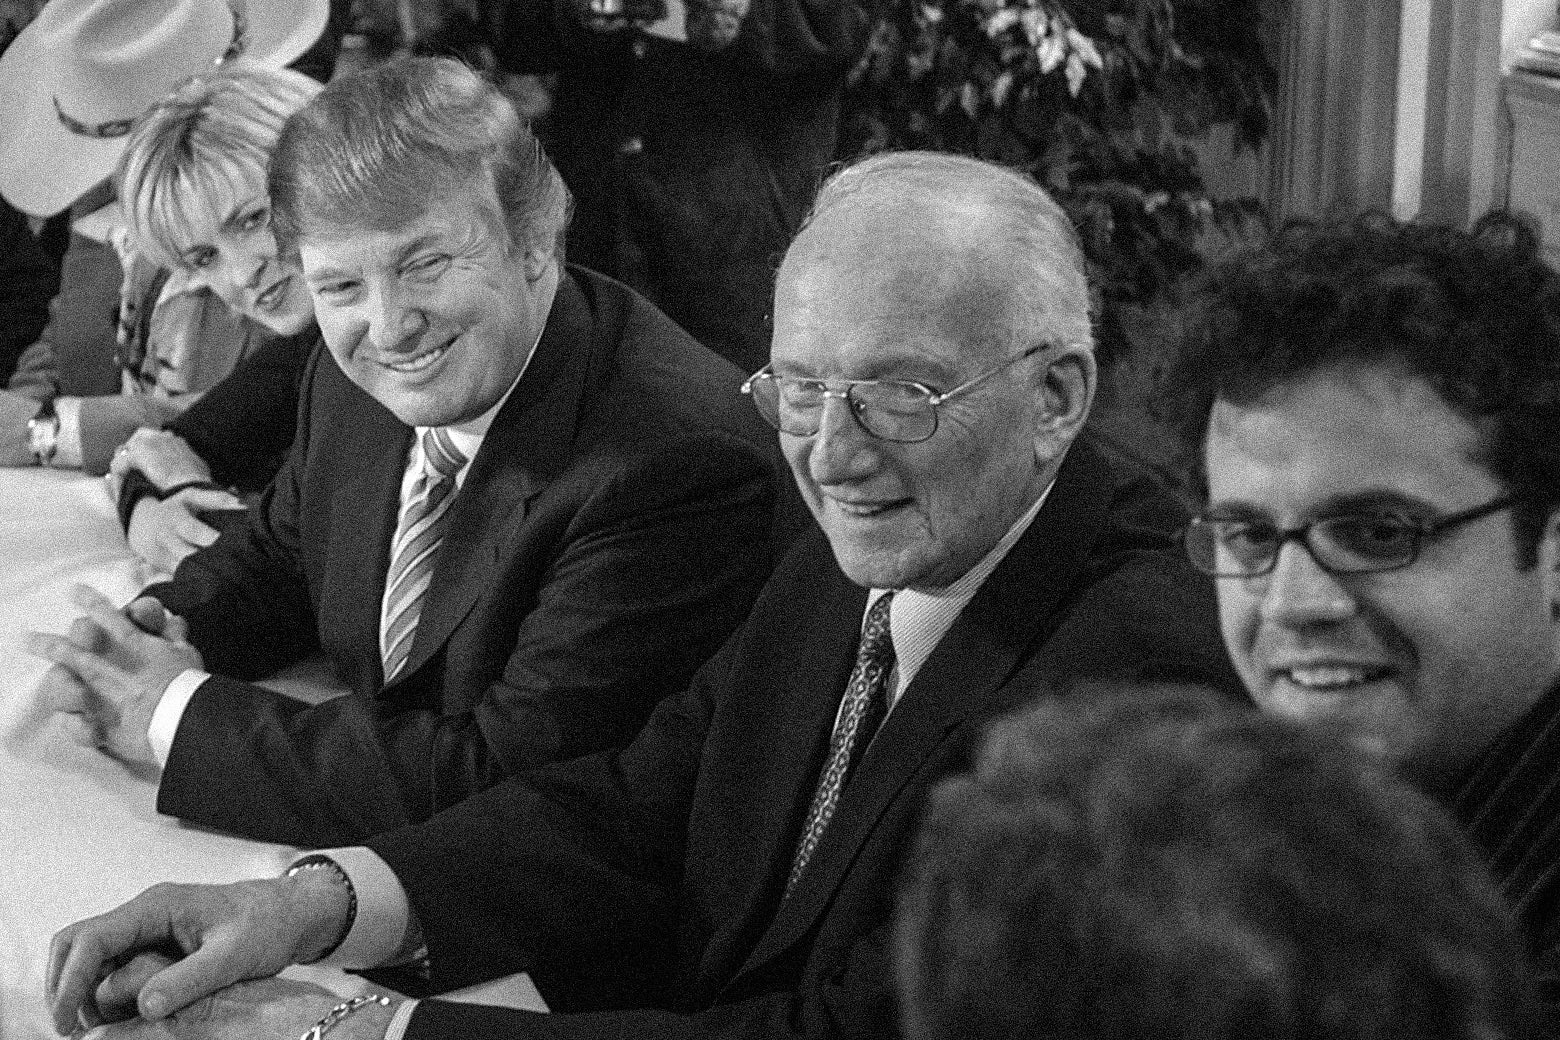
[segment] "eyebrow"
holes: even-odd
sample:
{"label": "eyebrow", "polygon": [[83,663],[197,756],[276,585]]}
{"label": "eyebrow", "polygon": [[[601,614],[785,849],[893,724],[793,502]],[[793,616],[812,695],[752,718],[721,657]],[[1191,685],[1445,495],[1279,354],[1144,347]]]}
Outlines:
{"label": "eyebrow", "polygon": [[[1348,515],[1394,513],[1407,515],[1446,512],[1424,498],[1388,489],[1369,489],[1350,493],[1327,496],[1308,510],[1308,519],[1324,518]],[[1273,513],[1253,502],[1238,499],[1226,502],[1210,503],[1204,514],[1229,519],[1270,521]]]}
{"label": "eyebrow", "polygon": [[[398,267],[406,262],[414,254],[421,250],[439,244],[440,232],[430,232],[416,236],[396,250],[391,266]],[[328,265],[311,272],[305,271],[305,282],[311,286],[343,278],[356,277],[347,269],[338,265]]]}
{"label": "eyebrow", "polygon": [[396,266],[403,264],[414,254],[433,245],[437,245],[440,235],[435,231],[417,236],[405,244],[396,252],[394,262]]}
{"label": "eyebrow", "polygon": [[[223,219],[220,227],[225,231],[236,229],[241,222],[245,212],[253,207],[258,202],[262,202],[259,196],[239,201]],[[264,203],[268,205],[268,200]]]}

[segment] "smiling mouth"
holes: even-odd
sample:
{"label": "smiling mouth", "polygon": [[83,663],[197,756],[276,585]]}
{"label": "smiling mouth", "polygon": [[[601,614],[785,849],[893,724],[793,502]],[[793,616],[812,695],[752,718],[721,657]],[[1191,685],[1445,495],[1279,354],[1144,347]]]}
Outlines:
{"label": "smiling mouth", "polygon": [[404,360],[381,362],[385,367],[402,374],[414,374],[422,371],[434,364],[447,353],[453,341],[448,341],[432,349]]}
{"label": "smiling mouth", "polygon": [[849,502],[836,499],[830,499],[841,513],[849,517],[868,518],[877,516],[903,505],[909,499],[901,499],[883,502]]}
{"label": "smiling mouth", "polygon": [[291,276],[287,276],[278,281],[256,298],[255,303],[257,309],[269,311],[279,306],[286,294],[291,281]]}
{"label": "smiling mouth", "polygon": [[1299,666],[1278,670],[1276,676],[1303,690],[1328,693],[1348,691],[1382,679],[1390,674],[1390,669],[1383,667],[1373,667],[1350,665],[1326,664],[1328,665]]}

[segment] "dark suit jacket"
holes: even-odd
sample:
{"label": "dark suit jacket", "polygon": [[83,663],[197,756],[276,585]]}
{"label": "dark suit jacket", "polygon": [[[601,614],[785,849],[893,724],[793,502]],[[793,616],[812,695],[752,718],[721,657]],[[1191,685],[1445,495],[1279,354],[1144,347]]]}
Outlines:
{"label": "dark suit jacket", "polygon": [[509,781],[420,826],[381,835],[369,842],[402,879],[426,936],[436,986],[453,987],[520,969],[532,969],[552,1007],[578,1013],[543,1016],[428,1000],[415,1011],[408,1037],[892,1037],[890,912],[902,853],[930,782],[964,766],[982,721],[1031,698],[1062,694],[1082,679],[1187,680],[1238,691],[1218,635],[1212,589],[1145,520],[1175,513],[1158,494],[1121,484],[1087,444],[1076,444],[1037,520],[988,579],[923,666],[861,760],[799,886],[781,902],[785,879],[854,654],[867,592],[846,581],[817,531],[801,540],[767,585],[749,619],[681,695],[666,700],[627,750],[555,765]]}
{"label": "dark suit jacket", "polygon": [[165,428],[181,436],[210,467],[216,482],[246,492],[258,492],[268,485],[286,458],[294,437],[302,379],[311,355],[321,342],[317,328],[311,327],[295,336],[267,336],[256,350],[241,360],[231,373],[206,392]]}
{"label": "dark suit jacket", "polygon": [[[295,444],[250,522],[185,560],[171,582],[149,591],[190,623],[191,638],[214,676],[197,691],[181,722],[159,790],[158,810],[209,826],[297,844],[339,843],[429,816],[512,772],[627,742],[660,698],[680,688],[742,619],[769,569],[768,525],[773,494],[770,470],[758,445],[773,438],[736,390],[741,376],[624,286],[579,268],[563,281],[531,365],[493,423],[448,516],[441,554],[403,676],[383,690],[378,637],[383,584],[412,431],[346,378],[326,350],[317,351],[305,374]],[[272,672],[321,646],[350,695],[312,707],[241,682]]]}

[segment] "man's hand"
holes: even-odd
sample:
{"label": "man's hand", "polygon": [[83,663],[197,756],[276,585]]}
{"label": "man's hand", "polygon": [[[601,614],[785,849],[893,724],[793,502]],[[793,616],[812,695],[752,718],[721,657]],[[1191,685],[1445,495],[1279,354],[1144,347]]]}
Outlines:
{"label": "man's hand", "polygon": [[[262,988],[228,991],[216,1002],[196,1003],[243,980],[268,978],[293,963],[312,960],[340,935],[349,910],[346,889],[320,871],[302,871],[290,877],[222,885],[157,885],[115,910],[60,930],[50,946],[45,991],[56,1029],[66,1035],[79,1026],[126,1018],[135,1010],[146,1020],[159,1020],[184,1007],[189,1010],[164,1033],[125,1033],[129,1036],[205,1036],[198,1030],[203,1019],[233,1028],[212,1036],[263,1036],[267,1033],[242,1031],[244,1014],[263,1014],[252,995],[271,996],[279,991]],[[332,997],[323,1004],[309,1003],[307,1020],[284,1036],[298,1036],[337,1001]]]}
{"label": "man's hand", "polygon": [[743,23],[749,12],[750,0],[687,0],[685,29],[689,44],[706,51],[719,51],[731,45],[740,33]]}
{"label": "man's hand", "polygon": [[[93,1040],[296,1040],[342,1000],[326,989],[307,983],[273,978],[234,984],[160,1020],[137,1019],[94,1029],[83,1037]],[[395,1010],[371,1003],[330,1029],[331,1040],[381,1040]]]}
{"label": "man's hand", "polygon": [[142,498],[135,506],[127,533],[128,541],[132,549],[154,567],[171,574],[185,557],[215,541],[219,532],[199,518],[198,513],[209,510],[242,509],[244,504],[229,492],[199,488],[192,488],[160,501],[149,496]]}
{"label": "man's hand", "polygon": [[72,600],[87,612],[72,623],[67,636],[29,633],[28,650],[56,664],[45,676],[43,692],[54,710],[81,717],[92,742],[123,762],[149,770],[157,767],[147,733],[155,707],[172,680],[186,669],[202,667],[202,657],[186,640],[186,625],[151,598],[138,599],[121,611],[94,589],[76,585]]}
{"label": "man's hand", "polygon": [[31,451],[30,436],[27,423],[39,410],[40,402],[33,398],[7,390],[0,390],[0,466],[10,467],[34,465],[36,461]]}

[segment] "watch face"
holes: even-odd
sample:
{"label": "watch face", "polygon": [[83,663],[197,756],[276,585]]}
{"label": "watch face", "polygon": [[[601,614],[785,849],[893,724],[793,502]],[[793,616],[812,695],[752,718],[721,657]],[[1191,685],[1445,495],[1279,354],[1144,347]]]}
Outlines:
{"label": "watch face", "polygon": [[39,465],[49,465],[57,452],[60,424],[51,399],[45,403],[34,417],[28,420],[29,449]]}

